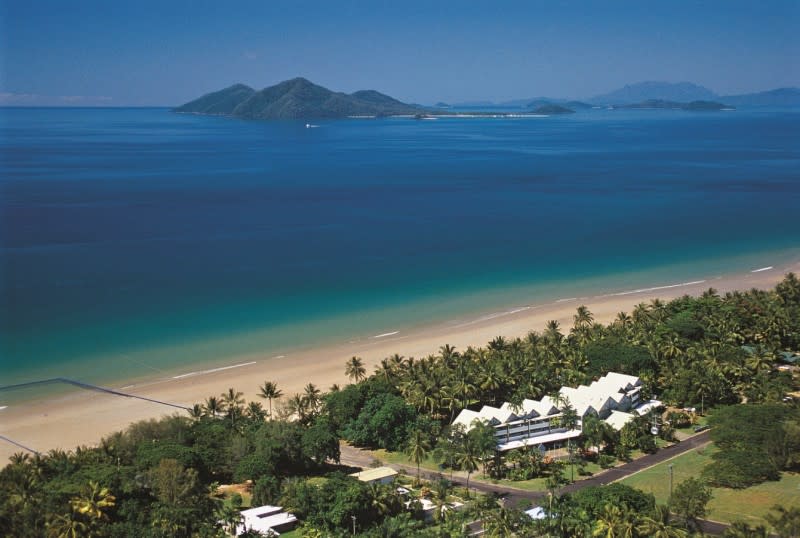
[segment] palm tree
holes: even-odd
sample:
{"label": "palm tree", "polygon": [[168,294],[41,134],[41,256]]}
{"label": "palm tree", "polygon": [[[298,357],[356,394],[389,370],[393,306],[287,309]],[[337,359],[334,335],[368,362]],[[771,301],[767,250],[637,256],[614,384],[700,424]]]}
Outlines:
{"label": "palm tree", "polygon": [[750,370],[755,374],[761,371],[767,371],[772,368],[773,358],[762,346],[758,346],[752,353],[746,362]]}
{"label": "palm tree", "polygon": [[657,505],[653,516],[644,516],[637,526],[637,531],[643,536],[654,538],[687,538],[688,532],[683,529],[670,525],[670,515],[668,507],[664,505]]}
{"label": "palm tree", "polygon": [[497,336],[487,344],[488,349],[493,351],[500,352],[504,351],[507,347],[507,343],[506,339],[502,336]]}
{"label": "palm tree", "polygon": [[680,344],[680,340],[678,336],[674,334],[671,334],[664,340],[660,347],[660,350],[664,357],[671,359],[675,359],[680,356],[684,352]]}
{"label": "palm tree", "polygon": [[473,400],[476,388],[474,385],[468,382],[466,376],[458,378],[453,388],[453,395],[461,398],[460,399],[462,408],[467,408]]}
{"label": "palm tree", "polygon": [[271,381],[265,381],[261,387],[260,387],[258,396],[262,398],[267,399],[269,404],[269,416],[271,420],[273,416],[272,411],[272,403],[273,399],[279,399],[283,394],[281,390],[279,390],[276,383]]}
{"label": "palm tree", "polygon": [[206,412],[210,414],[215,418],[219,413],[223,413],[225,410],[225,406],[223,402],[217,398],[213,396],[207,398],[204,405]]}
{"label": "palm tree", "polygon": [[221,395],[221,399],[227,409],[227,414],[231,421],[231,425],[235,426],[236,421],[242,414],[242,407],[244,403],[243,393],[232,388],[229,388],[227,392]]}
{"label": "palm tree", "polygon": [[624,507],[622,508],[609,504],[607,504],[597,518],[595,528],[592,534],[593,537],[614,538],[633,538],[634,527],[630,515]]}
{"label": "palm tree", "polygon": [[373,483],[369,483],[367,491],[371,510],[381,517],[397,512],[402,506],[400,499],[395,490],[391,487],[383,484]]}
{"label": "palm tree", "polygon": [[[564,406],[561,410],[561,415],[559,419],[560,425],[568,430],[572,430],[576,429],[580,418],[575,410],[571,405],[568,399],[564,398]],[[570,437],[567,441],[569,456],[569,460],[571,468],[571,479],[574,483],[574,455],[572,441]]]}
{"label": "palm tree", "polygon": [[306,398],[299,394],[294,394],[286,403],[286,409],[289,415],[296,415],[298,420],[305,421],[308,410],[308,406]]}
{"label": "palm tree", "polygon": [[303,396],[306,401],[308,411],[315,413],[319,408],[321,400],[321,391],[312,383],[308,383],[304,388],[304,392]]}
{"label": "palm tree", "polygon": [[244,406],[244,402],[243,393],[232,388],[229,388],[227,392],[221,395],[221,399],[223,403],[230,413],[231,408]]}
{"label": "palm tree", "polygon": [[577,308],[576,314],[573,317],[574,324],[574,328],[579,331],[586,329],[590,327],[594,321],[593,315],[585,305],[582,305]]}
{"label": "palm tree", "polygon": [[261,403],[259,402],[252,401],[248,403],[245,411],[247,416],[253,420],[260,422],[264,421],[266,417],[266,413]]}
{"label": "palm tree", "polygon": [[552,342],[556,343],[560,342],[563,337],[559,330],[559,322],[556,320],[550,320],[546,323],[546,327],[543,336],[548,340]]}
{"label": "palm tree", "polygon": [[200,419],[205,413],[202,404],[194,404],[191,408],[187,410],[190,417],[196,420]]}
{"label": "palm tree", "polygon": [[467,490],[467,497],[469,497],[469,481],[472,473],[479,468],[480,461],[480,457],[477,449],[474,443],[470,437],[464,436],[462,440],[462,443],[456,455],[456,464],[463,470],[467,472],[466,488]]}
{"label": "palm tree", "polygon": [[417,484],[420,480],[420,462],[426,458],[430,449],[430,443],[426,434],[420,430],[415,430],[409,437],[405,451],[411,461],[414,461],[417,467]]}
{"label": "palm tree", "polygon": [[90,521],[95,522],[108,519],[108,515],[103,511],[110,508],[115,505],[115,498],[107,487],[102,487],[96,482],[90,480],[87,486],[82,490],[81,496],[72,498],[70,504],[73,511],[80,515],[88,517]]}
{"label": "palm tree", "polygon": [[363,360],[357,356],[353,356],[347,361],[345,371],[346,375],[354,382],[357,384],[366,378],[366,370],[363,364]]}
{"label": "palm tree", "polygon": [[75,512],[71,512],[61,515],[57,515],[47,522],[47,536],[51,538],[81,538],[87,535],[87,525],[79,518]]}
{"label": "palm tree", "polygon": [[16,452],[10,457],[10,461],[12,465],[21,465],[27,462],[30,458],[29,454],[21,452]]}

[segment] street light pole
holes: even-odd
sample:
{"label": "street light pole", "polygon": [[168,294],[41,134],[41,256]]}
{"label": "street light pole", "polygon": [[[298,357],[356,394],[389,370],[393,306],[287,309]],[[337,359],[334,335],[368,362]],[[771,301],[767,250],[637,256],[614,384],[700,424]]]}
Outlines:
{"label": "street light pole", "polygon": [[669,470],[670,482],[670,486],[669,503],[671,503],[673,491],[673,465],[671,462],[668,466]]}

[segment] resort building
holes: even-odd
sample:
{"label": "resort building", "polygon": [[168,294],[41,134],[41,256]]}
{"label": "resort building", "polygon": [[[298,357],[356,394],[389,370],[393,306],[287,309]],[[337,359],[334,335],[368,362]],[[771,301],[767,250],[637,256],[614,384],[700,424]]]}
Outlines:
{"label": "resort building", "polygon": [[[587,386],[583,385],[576,388],[561,387],[557,399],[545,396],[539,400],[525,399],[520,406],[506,402],[499,407],[485,406],[479,411],[463,409],[452,424],[462,424],[468,432],[477,421],[494,426],[499,451],[504,451],[528,445],[541,445],[547,448],[557,448],[567,441],[580,436],[583,417],[590,413],[606,421],[616,429],[620,429],[635,416],[627,411],[643,415],[661,403],[654,400],[644,403],[639,400],[643,382],[638,377],[611,372]],[[568,430],[561,425],[561,410],[567,403],[575,410],[578,417],[576,429]]]}

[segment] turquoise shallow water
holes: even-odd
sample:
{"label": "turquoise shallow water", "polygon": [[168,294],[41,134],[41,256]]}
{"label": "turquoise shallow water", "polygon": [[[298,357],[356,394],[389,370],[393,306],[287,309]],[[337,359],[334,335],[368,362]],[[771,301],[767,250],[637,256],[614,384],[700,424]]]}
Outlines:
{"label": "turquoise shallow water", "polygon": [[3,109],[0,145],[0,371],[3,385],[62,375],[97,382],[188,371],[202,365],[224,364],[224,357],[256,352],[280,354],[294,348],[367,337],[430,323],[466,319],[561,298],[671,284],[772,265],[797,257],[800,197],[800,112],[761,110],[699,115],[673,111],[586,111],[566,118],[445,120],[421,122],[408,119],[329,121],[312,130],[297,122],[252,122],[173,114],[163,109]]}

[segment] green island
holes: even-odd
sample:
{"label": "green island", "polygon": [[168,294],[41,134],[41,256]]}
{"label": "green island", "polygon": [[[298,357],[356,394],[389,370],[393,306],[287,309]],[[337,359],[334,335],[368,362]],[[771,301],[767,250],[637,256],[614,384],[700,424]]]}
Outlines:
{"label": "green island", "polygon": [[[359,356],[343,365],[351,383],[324,390],[309,383],[301,394],[286,395],[274,382],[263,381],[259,401],[247,402],[236,388],[207,398],[184,413],[137,423],[102,440],[98,446],[45,453],[17,453],[0,472],[0,529],[14,537],[178,537],[267,536],[458,537],[480,532],[489,537],[686,537],[715,532],[727,537],[796,537],[800,528],[800,415],[796,363],[800,340],[800,282],[791,272],[771,291],[737,291],[721,295],[711,288],[699,296],[641,303],[607,325],[597,323],[587,307],[578,307],[572,327],[562,328],[554,321],[520,339],[495,338],[484,347],[459,350],[444,344],[436,355],[418,358],[387,356],[370,376]],[[628,473],[625,468],[672,452],[677,456]],[[581,399],[621,385],[625,387],[589,405]],[[622,470],[620,476],[604,486],[589,482]],[[275,521],[268,531],[257,527],[268,520]],[[728,524],[709,529],[708,519]]]}
{"label": "green island", "polygon": [[256,90],[243,84],[236,84],[224,89],[204,95],[174,109],[175,112],[208,115],[220,115],[248,119],[344,118],[354,116],[414,115],[424,109],[417,106],[407,104],[374,90],[363,90],[348,94],[332,91],[301,77],[297,77],[260,90]]}

